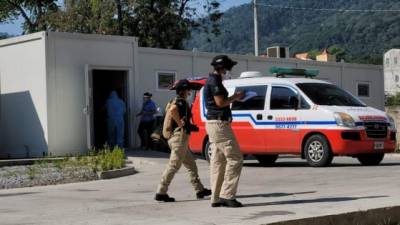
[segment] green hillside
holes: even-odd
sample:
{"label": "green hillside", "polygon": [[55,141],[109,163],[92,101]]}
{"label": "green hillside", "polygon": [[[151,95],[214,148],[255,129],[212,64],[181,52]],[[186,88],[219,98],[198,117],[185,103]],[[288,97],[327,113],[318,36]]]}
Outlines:
{"label": "green hillside", "polygon": [[[382,64],[382,54],[388,49],[400,47],[400,12],[348,12],[284,9],[259,6],[259,38],[260,52],[265,51],[266,47],[278,45],[290,48],[291,54],[334,46],[346,50],[342,57],[348,62],[352,62]],[[201,51],[222,52],[246,54],[254,52],[253,41],[253,11],[251,3],[227,10],[220,23],[221,35],[214,37],[201,31],[193,31],[191,39],[186,42],[186,49],[196,48]],[[260,4],[281,5],[294,7],[311,8],[346,9],[400,9],[400,0],[383,0],[379,1],[373,0],[338,0],[334,1],[322,0],[259,0]]]}

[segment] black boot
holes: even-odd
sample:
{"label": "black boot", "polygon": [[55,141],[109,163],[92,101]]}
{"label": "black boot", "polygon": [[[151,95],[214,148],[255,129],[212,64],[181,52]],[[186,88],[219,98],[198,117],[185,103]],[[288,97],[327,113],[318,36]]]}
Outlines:
{"label": "black boot", "polygon": [[[235,208],[239,207],[243,207],[242,203],[239,202],[235,199],[228,199],[220,198],[218,204],[219,202],[219,206]],[[218,206],[214,206],[212,207],[216,207]]]}
{"label": "black boot", "polygon": [[170,198],[168,194],[156,194],[155,196],[155,200],[159,201],[168,202],[175,202],[175,199],[171,197]]}
{"label": "black boot", "polygon": [[221,207],[224,205],[219,201],[217,202],[215,202],[211,204],[211,207]]}
{"label": "black boot", "polygon": [[205,188],[201,191],[196,193],[196,194],[197,199],[202,199],[207,196],[210,196],[211,194],[211,190]]}

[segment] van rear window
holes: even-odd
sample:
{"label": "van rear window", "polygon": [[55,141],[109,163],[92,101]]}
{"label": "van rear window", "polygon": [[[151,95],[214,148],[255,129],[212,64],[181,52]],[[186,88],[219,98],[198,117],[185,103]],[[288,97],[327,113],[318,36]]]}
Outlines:
{"label": "van rear window", "polygon": [[300,83],[296,85],[316,104],[321,105],[345,106],[353,106],[364,107],[367,106],[346,91],[332,84],[318,83]]}

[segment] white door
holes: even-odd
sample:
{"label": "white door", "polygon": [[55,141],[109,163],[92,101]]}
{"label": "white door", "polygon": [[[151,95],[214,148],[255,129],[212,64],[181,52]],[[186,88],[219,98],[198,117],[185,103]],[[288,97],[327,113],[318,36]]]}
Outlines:
{"label": "white door", "polygon": [[84,114],[86,114],[86,121],[87,145],[88,149],[92,149],[94,146],[94,136],[93,115],[93,97],[92,86],[93,82],[92,71],[89,66],[90,65],[85,65],[85,102]]}
{"label": "white door", "polygon": [[272,130],[270,134],[265,136],[266,140],[268,144],[268,148],[281,153],[299,153],[301,146],[300,135],[298,126],[301,124],[301,112],[299,109],[295,109],[295,107],[292,101],[299,96],[298,92],[294,89],[288,86],[282,85],[273,85],[270,94],[270,100],[269,109],[267,113],[267,120],[272,121],[275,125],[275,129]]}

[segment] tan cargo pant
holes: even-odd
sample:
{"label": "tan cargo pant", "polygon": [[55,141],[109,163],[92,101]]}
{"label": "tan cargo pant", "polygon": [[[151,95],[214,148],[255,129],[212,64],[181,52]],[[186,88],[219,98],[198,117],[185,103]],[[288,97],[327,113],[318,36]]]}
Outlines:
{"label": "tan cargo pant", "polygon": [[236,139],[232,130],[230,122],[215,120],[209,120],[206,124],[206,128],[211,146],[212,155],[210,165],[211,163],[210,175],[212,194],[211,199],[212,203],[218,202],[219,198],[232,199],[236,198],[237,189],[243,163],[243,157]]}
{"label": "tan cargo pant", "polygon": [[168,164],[162,176],[160,184],[158,185],[157,194],[166,194],[169,186],[174,176],[180,168],[182,164],[187,168],[189,175],[190,181],[194,188],[196,193],[202,191],[204,188],[199,178],[198,169],[193,157],[188,148],[189,135],[188,135],[183,131],[175,131],[172,136],[168,141],[169,146],[171,150],[170,159]]}

